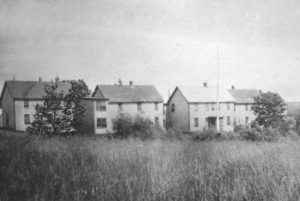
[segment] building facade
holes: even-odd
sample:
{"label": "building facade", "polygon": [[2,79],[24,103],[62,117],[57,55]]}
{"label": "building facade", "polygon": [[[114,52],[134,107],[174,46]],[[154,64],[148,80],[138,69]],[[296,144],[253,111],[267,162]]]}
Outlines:
{"label": "building facade", "polygon": [[167,127],[175,128],[187,132],[197,132],[209,129],[216,130],[217,119],[219,123],[221,131],[233,131],[235,125],[242,124],[248,124],[256,118],[251,108],[252,103],[253,105],[253,97],[260,93],[256,90],[235,90],[233,87],[231,90],[223,89],[219,89],[219,108],[217,111],[217,89],[214,87],[208,87],[205,82],[204,86],[186,86],[176,87],[176,88],[170,97],[167,104]]}
{"label": "building facade", "polygon": [[122,115],[127,115],[133,117],[133,118],[138,117],[146,118],[150,120],[161,127],[163,127],[163,100],[161,96],[155,87],[150,85],[135,85],[134,86],[132,82],[128,85],[97,85],[92,97],[96,98],[100,98],[107,99],[106,101],[99,101],[95,102],[95,116],[96,134],[100,134],[109,133],[113,132],[113,121]]}
{"label": "building facade", "polygon": [[[133,117],[138,116],[149,119],[162,127],[163,125],[163,100],[154,86],[141,85],[135,86],[131,85],[122,86],[110,85],[98,85],[95,90],[92,96],[86,97],[82,100],[86,108],[86,110],[83,116],[83,123],[82,128],[86,133],[93,134],[104,134],[114,132],[113,127],[113,120],[117,118],[120,114],[126,114]],[[45,96],[44,86],[46,82],[38,81],[6,81],[3,88],[1,96],[1,100],[3,112],[2,119],[2,127],[9,129],[20,131],[26,131],[27,127],[34,121],[35,107],[38,104],[43,104],[43,96]],[[59,91],[68,92],[71,87],[71,83],[55,81]]]}

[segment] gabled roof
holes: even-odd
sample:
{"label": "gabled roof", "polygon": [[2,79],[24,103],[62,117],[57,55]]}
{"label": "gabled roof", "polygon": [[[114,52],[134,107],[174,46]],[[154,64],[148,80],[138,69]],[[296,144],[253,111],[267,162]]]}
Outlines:
{"label": "gabled roof", "polygon": [[[4,90],[8,90],[9,93],[13,99],[42,99],[46,94],[44,90],[44,86],[46,83],[50,83],[52,82],[47,82],[27,81],[6,81],[2,91],[2,96],[4,92]],[[67,92],[71,88],[71,84],[69,83],[58,82],[58,89],[61,91]]]}
{"label": "gabled roof", "polygon": [[235,98],[237,104],[238,103],[253,103],[254,101],[254,97],[259,95],[260,94],[258,90],[254,89],[230,89],[229,91],[231,95]]}
{"label": "gabled roof", "polygon": [[[215,102],[217,101],[217,88],[215,87],[194,86],[178,86],[175,90],[174,92],[179,89],[188,102],[193,103],[200,102],[204,103]],[[235,100],[228,91],[229,90],[225,89],[220,88],[219,91],[219,101],[222,102],[235,102]]]}
{"label": "gabled roof", "polygon": [[116,102],[120,103],[125,102],[129,103],[130,102],[163,102],[163,100],[160,94],[154,86],[150,85],[131,85],[133,86],[127,85],[97,85],[97,86],[93,94],[93,96],[98,96],[100,97],[109,99],[110,102]]}

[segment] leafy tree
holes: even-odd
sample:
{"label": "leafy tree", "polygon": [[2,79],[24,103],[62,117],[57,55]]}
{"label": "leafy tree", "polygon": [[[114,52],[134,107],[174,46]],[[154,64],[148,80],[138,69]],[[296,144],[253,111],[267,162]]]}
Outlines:
{"label": "leafy tree", "polygon": [[82,117],[85,110],[84,106],[81,102],[82,98],[89,94],[89,91],[87,86],[83,80],[73,81],[69,83],[71,86],[68,93],[59,90],[57,83],[46,83],[44,87],[46,94],[43,98],[44,100],[43,105],[39,104],[35,106],[36,112],[33,119],[35,119],[27,130],[30,134],[43,135],[66,135],[79,131],[82,123]]}
{"label": "leafy tree", "polygon": [[258,96],[254,98],[254,104],[252,107],[252,109],[257,116],[255,121],[261,126],[264,126],[265,128],[273,126],[276,126],[276,123],[281,122],[282,122],[286,108],[286,105],[284,101],[279,94],[270,92],[266,93],[262,93]]}
{"label": "leafy tree", "polygon": [[64,116],[64,121],[65,125],[64,126],[68,131],[68,132],[72,131],[72,129],[76,131],[79,131],[81,127],[83,114],[84,113],[86,109],[82,103],[81,105],[81,99],[89,94],[89,90],[87,85],[86,84],[83,80],[80,80],[77,82],[72,81],[71,84],[71,89],[70,89],[68,94],[64,96],[64,106],[63,110]]}

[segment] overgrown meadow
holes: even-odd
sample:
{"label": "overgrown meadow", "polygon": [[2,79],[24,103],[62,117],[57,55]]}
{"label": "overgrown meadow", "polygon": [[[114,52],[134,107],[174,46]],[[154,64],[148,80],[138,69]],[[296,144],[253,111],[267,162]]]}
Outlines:
{"label": "overgrown meadow", "polygon": [[0,197],[0,201],[14,200],[18,201],[47,200],[77,201],[88,200],[135,200],[139,201],[148,200],[274,200],[300,200],[300,145],[298,140],[285,139],[275,142],[222,141],[196,142],[189,140],[151,140],[147,141],[135,140],[111,140],[92,137],[54,138],[45,138],[14,133],[6,131],[0,131]]}

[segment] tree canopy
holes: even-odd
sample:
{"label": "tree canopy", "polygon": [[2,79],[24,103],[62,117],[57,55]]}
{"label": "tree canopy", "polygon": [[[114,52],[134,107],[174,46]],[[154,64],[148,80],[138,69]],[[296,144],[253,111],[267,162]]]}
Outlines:
{"label": "tree canopy", "polygon": [[282,121],[284,116],[284,112],[286,111],[286,105],[284,101],[280,95],[276,93],[268,92],[266,93],[262,93],[258,96],[254,98],[254,103],[252,107],[252,109],[256,115],[257,116],[255,121],[260,125],[266,127],[275,126],[276,122]]}
{"label": "tree canopy", "polygon": [[82,79],[77,81],[70,81],[69,83],[71,86],[68,92],[60,91],[57,83],[45,83],[44,88],[46,94],[43,98],[44,101],[43,104],[37,104],[35,107],[36,112],[34,116],[34,120],[31,125],[27,130],[30,134],[43,135],[68,135],[80,131],[80,126],[81,128],[83,114],[86,109],[81,100],[90,93],[86,84]]}

